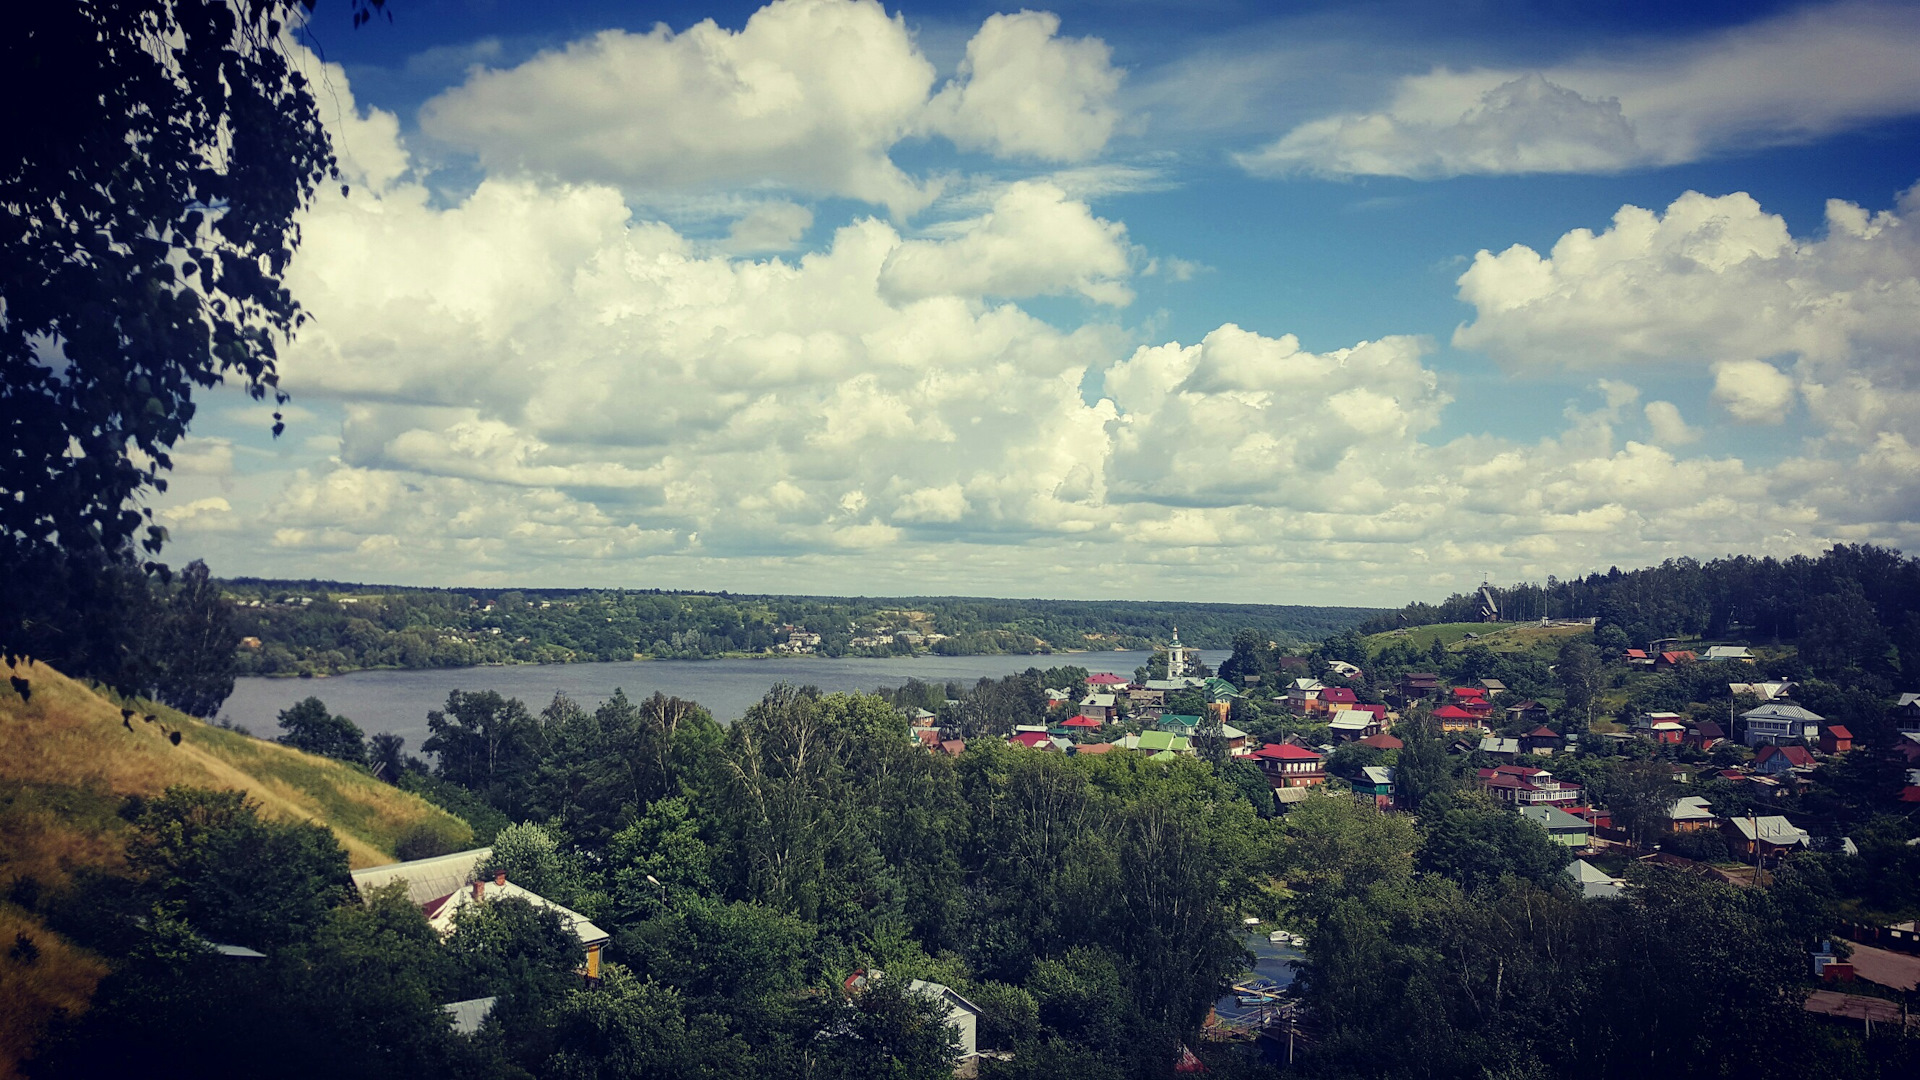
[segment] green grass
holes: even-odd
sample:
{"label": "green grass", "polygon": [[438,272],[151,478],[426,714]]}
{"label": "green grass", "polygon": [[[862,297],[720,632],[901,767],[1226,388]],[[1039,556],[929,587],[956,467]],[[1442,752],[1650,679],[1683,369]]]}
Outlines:
{"label": "green grass", "polygon": [[[1541,626],[1529,623],[1494,624],[1472,622],[1436,624],[1372,635],[1364,639],[1370,655],[1376,655],[1390,644],[1405,641],[1424,653],[1437,640],[1450,651],[1458,652],[1469,645],[1483,645],[1499,652],[1529,654],[1551,659],[1557,655],[1560,645],[1570,638],[1590,637],[1592,628],[1584,626]],[[1466,640],[1469,634],[1476,635],[1473,641]]]}

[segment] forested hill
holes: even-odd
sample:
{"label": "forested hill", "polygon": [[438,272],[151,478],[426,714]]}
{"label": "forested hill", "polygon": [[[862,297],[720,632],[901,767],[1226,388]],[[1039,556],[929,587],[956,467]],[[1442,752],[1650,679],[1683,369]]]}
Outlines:
{"label": "forested hill", "polygon": [[1250,627],[1289,647],[1316,641],[1380,614],[1380,609],[1243,604],[926,597],[858,598],[619,590],[504,590],[404,588],[321,581],[239,579],[222,582],[223,593],[238,606],[236,630],[246,639],[238,661],[241,673],[331,673],[358,669],[454,667],[490,663],[606,661],[635,658],[705,658],[791,648],[831,656],[925,652],[964,655],[1142,648],[1167,642],[1177,626],[1183,643],[1205,648],[1228,648],[1234,631]]}
{"label": "forested hill", "polygon": [[[1505,620],[1597,618],[1602,627],[1617,627],[1635,647],[1666,636],[1799,643],[1802,656],[1814,665],[1868,670],[1898,655],[1903,671],[1920,669],[1920,560],[1881,547],[1840,545],[1815,558],[1799,556],[1784,560],[1740,555],[1703,562],[1685,558],[1669,560],[1656,567],[1627,571],[1616,568],[1579,578],[1490,588]],[[1437,605],[1417,602],[1372,618],[1359,628],[1364,634],[1402,627],[1471,621],[1477,617],[1479,595],[1457,593]]]}

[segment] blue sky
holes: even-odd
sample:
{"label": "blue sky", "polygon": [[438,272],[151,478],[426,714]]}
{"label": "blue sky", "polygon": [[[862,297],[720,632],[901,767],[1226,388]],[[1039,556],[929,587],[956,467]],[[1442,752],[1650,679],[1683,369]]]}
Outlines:
{"label": "blue sky", "polygon": [[979,4],[531,4],[402,1],[390,20],[351,30],[344,5],[325,5],[305,34],[353,194],[316,201],[291,281],[316,323],[285,351],[292,423],[278,442],[237,394],[208,401],[162,509],[183,556],[205,555],[220,572],[387,581],[1395,603],[1475,584],[1738,551],[1794,554],[1844,539],[1911,546],[1920,499],[1918,200],[1906,194],[1920,178],[1920,8],[1910,4],[1053,4],[1043,13]]}

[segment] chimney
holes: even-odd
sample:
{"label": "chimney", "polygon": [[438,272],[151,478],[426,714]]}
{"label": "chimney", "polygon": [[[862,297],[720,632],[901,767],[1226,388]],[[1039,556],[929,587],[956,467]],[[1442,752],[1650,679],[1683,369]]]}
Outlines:
{"label": "chimney", "polygon": [[475,881],[472,886],[472,898],[476,901],[481,899],[484,886],[483,881]]}
{"label": "chimney", "polygon": [[504,870],[496,870],[495,875],[495,884],[499,887],[504,887],[506,883],[506,875]]}

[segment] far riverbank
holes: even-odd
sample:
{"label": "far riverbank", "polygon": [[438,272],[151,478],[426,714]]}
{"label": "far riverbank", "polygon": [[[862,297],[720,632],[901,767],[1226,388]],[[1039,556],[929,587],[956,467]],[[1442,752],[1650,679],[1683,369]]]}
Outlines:
{"label": "far riverbank", "polygon": [[[389,731],[406,737],[408,750],[416,752],[427,734],[426,713],[443,707],[450,690],[491,690],[520,699],[537,712],[559,692],[591,709],[621,688],[633,699],[658,691],[699,702],[723,722],[738,718],[776,682],[816,686],[827,692],[849,692],[901,686],[909,679],[970,684],[981,678],[998,678],[1033,668],[1073,665],[1129,677],[1152,656],[1147,650],[1022,655],[831,658],[808,656],[759,656],[709,660],[654,660],[557,664],[519,664],[464,668],[361,671],[321,678],[241,677],[219,716],[264,737],[275,737],[279,712],[309,695],[321,698],[335,714],[348,716],[368,734]],[[1230,653],[1223,650],[1204,650],[1203,660],[1216,668]]]}

